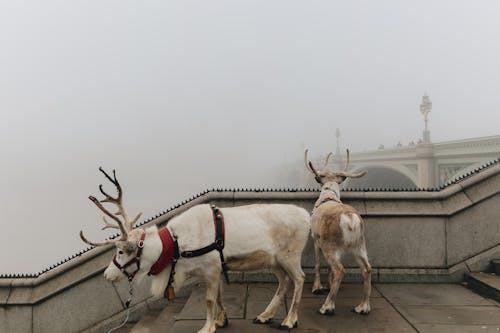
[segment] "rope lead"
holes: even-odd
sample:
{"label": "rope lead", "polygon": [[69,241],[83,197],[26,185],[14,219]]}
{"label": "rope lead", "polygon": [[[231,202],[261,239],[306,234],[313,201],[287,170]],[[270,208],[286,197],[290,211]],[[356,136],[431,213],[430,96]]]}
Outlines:
{"label": "rope lead", "polygon": [[122,324],[109,330],[107,333],[110,333],[125,326],[130,316],[131,309],[129,307],[132,301],[133,293],[133,287],[132,282],[133,281],[129,280],[129,296],[125,303],[126,309],[127,307],[127,312],[125,320],[122,323]]}

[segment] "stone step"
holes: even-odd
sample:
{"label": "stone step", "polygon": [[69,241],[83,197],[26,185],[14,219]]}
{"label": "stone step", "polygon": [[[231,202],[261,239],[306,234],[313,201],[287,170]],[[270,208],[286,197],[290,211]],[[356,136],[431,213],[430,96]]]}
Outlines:
{"label": "stone step", "polygon": [[493,272],[494,273],[498,276],[500,276],[500,259],[495,259],[491,261]]}
{"label": "stone step", "polygon": [[470,273],[467,279],[467,286],[468,288],[485,297],[490,298],[500,303],[500,276],[493,273],[477,272],[479,273]]}

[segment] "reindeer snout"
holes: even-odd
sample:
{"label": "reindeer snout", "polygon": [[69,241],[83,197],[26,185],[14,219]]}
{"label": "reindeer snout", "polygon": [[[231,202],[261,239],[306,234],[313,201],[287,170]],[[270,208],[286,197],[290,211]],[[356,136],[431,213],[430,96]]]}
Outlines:
{"label": "reindeer snout", "polygon": [[121,271],[117,268],[113,266],[108,266],[108,268],[104,271],[104,275],[105,279],[111,282],[118,281],[122,276],[122,275]]}

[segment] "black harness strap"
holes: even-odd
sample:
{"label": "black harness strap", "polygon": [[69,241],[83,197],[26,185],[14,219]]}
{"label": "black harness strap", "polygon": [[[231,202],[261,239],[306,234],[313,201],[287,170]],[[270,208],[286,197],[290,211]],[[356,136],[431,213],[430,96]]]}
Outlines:
{"label": "black harness strap", "polygon": [[171,288],[174,279],[175,271],[175,264],[180,257],[187,258],[191,258],[204,255],[216,249],[219,252],[221,263],[223,273],[227,283],[229,284],[228,269],[224,258],[223,251],[225,240],[225,236],[224,219],[221,211],[215,205],[211,205],[215,230],[215,241],[209,245],[199,249],[179,252],[177,238],[174,234],[174,258],[172,263],[172,267],[167,287],[165,290],[164,296],[170,299],[167,294]]}
{"label": "black harness strap", "polygon": [[210,252],[214,250],[218,251],[220,255],[221,264],[224,275],[227,283],[229,284],[228,271],[226,263],[224,257],[223,252],[225,237],[224,221],[222,213],[216,205],[211,205],[213,216],[215,231],[215,241],[209,245],[202,248],[196,250],[184,251],[180,253],[181,257],[190,258],[200,256]]}
{"label": "black harness strap", "polygon": [[229,283],[228,270],[223,253],[223,249],[225,244],[225,236],[224,219],[222,213],[215,205],[211,205],[213,213],[214,220],[216,231],[215,246],[219,253],[221,262],[222,270],[227,283],[228,285]]}

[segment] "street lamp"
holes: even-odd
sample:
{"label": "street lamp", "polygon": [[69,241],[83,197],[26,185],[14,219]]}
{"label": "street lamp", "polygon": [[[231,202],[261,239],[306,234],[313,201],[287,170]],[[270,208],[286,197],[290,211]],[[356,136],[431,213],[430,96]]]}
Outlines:
{"label": "street lamp", "polygon": [[425,126],[424,135],[423,139],[424,143],[430,143],[430,133],[428,129],[428,116],[431,111],[432,106],[432,102],[430,101],[429,97],[426,93],[422,98],[422,101],[420,106],[420,110],[421,112],[424,117]]}

